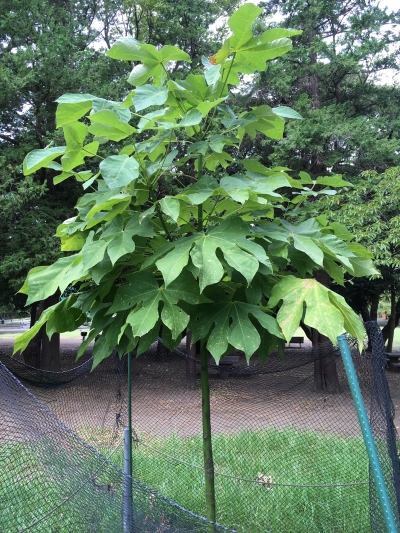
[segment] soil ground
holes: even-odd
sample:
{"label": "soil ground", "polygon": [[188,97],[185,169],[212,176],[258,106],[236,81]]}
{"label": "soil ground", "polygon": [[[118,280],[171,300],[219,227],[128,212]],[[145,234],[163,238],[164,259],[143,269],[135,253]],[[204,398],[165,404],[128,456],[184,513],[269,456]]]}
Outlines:
{"label": "soil ground", "polygon": [[[211,391],[212,422],[215,433],[237,432],[243,429],[259,429],[269,425],[280,427],[294,426],[300,429],[310,429],[350,435],[357,433],[358,424],[349,389],[345,387],[342,394],[332,395],[311,391],[310,369],[292,371],[293,382],[286,376],[277,374],[266,383],[266,375],[242,376],[231,376],[227,379],[221,379],[215,371],[210,373]],[[189,436],[200,432],[201,418],[199,414],[201,408],[200,383],[195,391],[187,391],[184,385],[184,365],[181,359],[173,357],[161,360],[156,357],[146,356],[133,361],[133,418],[135,428],[139,434]],[[116,381],[110,378],[108,373],[103,373],[95,385],[94,399],[89,389],[89,378],[66,389],[63,397],[49,395],[47,401],[39,389],[36,394],[66,425],[77,431],[90,420],[95,427],[114,426],[117,416],[117,425],[125,425],[126,407],[126,391],[121,399],[120,391],[116,396]],[[82,339],[78,338],[61,339],[62,370],[76,367],[75,357]],[[399,432],[400,422],[400,373],[387,371],[387,377],[395,410],[395,425]],[[0,350],[11,353],[14,339],[0,334]],[[90,347],[85,356],[90,357]],[[86,415],[91,408],[91,417]],[[86,403],[90,396],[90,406]]]}

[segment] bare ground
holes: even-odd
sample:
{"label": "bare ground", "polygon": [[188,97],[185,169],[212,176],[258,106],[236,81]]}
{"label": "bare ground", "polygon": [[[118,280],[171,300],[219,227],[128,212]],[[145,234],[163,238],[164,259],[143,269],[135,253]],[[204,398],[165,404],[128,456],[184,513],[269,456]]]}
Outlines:
{"label": "bare ground", "polygon": [[[214,433],[235,433],[244,429],[255,430],[271,426],[280,428],[291,427],[336,433],[342,435],[359,435],[358,422],[349,389],[343,379],[343,393],[335,395],[312,391],[312,368],[308,366],[290,372],[265,375],[231,376],[223,381],[215,371],[210,373],[212,423]],[[201,433],[201,396],[199,379],[196,391],[187,390],[184,383],[185,365],[180,357],[172,356],[162,359],[149,355],[135,360],[133,366],[132,408],[133,422],[138,435],[166,436],[172,434],[186,436]],[[33,388],[32,392],[56,414],[61,420],[84,438],[88,438],[87,427],[91,427],[90,434],[93,440],[93,428],[119,436],[126,421],[126,374],[117,376],[108,370],[86,376],[64,388],[51,391]],[[62,370],[76,366],[75,358],[81,339],[61,339]],[[400,427],[400,373],[387,372],[388,381],[396,411],[395,426]],[[10,353],[12,349],[13,339],[0,336],[0,350]],[[90,348],[84,356],[90,357]]]}

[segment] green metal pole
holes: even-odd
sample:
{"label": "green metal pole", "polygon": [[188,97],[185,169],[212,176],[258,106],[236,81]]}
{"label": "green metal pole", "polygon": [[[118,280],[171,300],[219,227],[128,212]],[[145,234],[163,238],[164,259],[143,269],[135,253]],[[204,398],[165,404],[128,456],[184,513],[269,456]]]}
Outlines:
{"label": "green metal pole", "polygon": [[368,417],[362,395],[346,336],[342,335],[338,337],[339,346],[352,395],[367,451],[374,480],[377,490],[379,500],[386,527],[387,533],[398,533],[396,521],[391,504],[380,462]]}

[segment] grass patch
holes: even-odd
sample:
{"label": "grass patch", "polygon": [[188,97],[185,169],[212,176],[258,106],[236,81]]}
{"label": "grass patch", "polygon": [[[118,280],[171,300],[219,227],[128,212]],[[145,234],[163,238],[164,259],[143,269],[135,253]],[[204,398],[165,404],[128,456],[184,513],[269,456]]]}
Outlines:
{"label": "grass patch", "polygon": [[[349,483],[368,480],[368,460],[362,439],[349,438],[345,439],[313,432],[291,429],[279,430],[270,428],[262,431],[243,431],[236,435],[218,435],[214,437],[215,463],[217,472],[235,477],[254,480],[261,473],[272,478],[272,488],[260,484],[216,475],[216,485],[218,522],[241,533],[370,533],[368,485],[345,487],[286,487],[278,484],[320,484]],[[36,519],[52,510],[51,521],[45,521],[34,529],[35,533],[57,532],[62,533],[113,532],[120,521],[121,496],[99,494],[89,482],[86,490],[59,507],[57,506],[83,482],[71,473],[71,461],[77,461],[76,452],[64,442],[61,448],[53,441],[0,446],[0,456],[7,465],[5,483],[0,486],[0,519],[5,531],[17,531],[28,526]],[[202,463],[202,436],[184,438],[172,437],[147,439],[146,443],[158,452],[139,444],[133,449],[133,471],[136,478],[186,508],[200,515],[205,515]],[[97,459],[88,454],[84,462],[86,472],[95,472],[98,467]],[[101,513],[101,526],[89,527],[86,513]],[[119,450],[112,457],[113,462],[122,466],[123,452]],[[194,468],[171,459],[167,455],[200,467]],[[107,456],[112,449],[104,447],[101,451]],[[136,504],[142,508],[148,503],[136,500]],[[111,474],[105,473],[105,483]]]}
{"label": "grass patch", "polygon": [[[244,533],[326,533],[344,532],[349,533],[370,533],[368,485],[345,487],[287,487],[278,484],[314,485],[368,481],[368,459],[362,439],[343,439],[307,431],[269,429],[262,431],[244,431],[236,435],[218,435],[213,438],[215,467],[217,473],[240,478],[255,480],[260,473],[271,478],[277,485],[270,487],[257,483],[238,480],[220,475],[216,475],[216,498],[218,522]],[[176,436],[167,438],[150,440],[150,445],[162,454],[139,444],[133,452],[133,468],[134,476],[164,495],[199,514],[205,515],[202,463],[202,438],[198,436],[183,439]],[[192,468],[165,456],[170,455],[201,468]]]}

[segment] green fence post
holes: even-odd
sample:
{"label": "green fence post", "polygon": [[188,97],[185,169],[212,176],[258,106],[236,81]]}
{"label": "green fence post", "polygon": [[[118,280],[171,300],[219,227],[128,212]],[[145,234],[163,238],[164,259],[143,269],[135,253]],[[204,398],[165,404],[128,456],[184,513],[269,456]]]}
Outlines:
{"label": "green fence post", "polygon": [[346,336],[341,334],[338,338],[339,346],[352,395],[367,451],[371,469],[376,487],[380,504],[386,527],[387,533],[398,533],[396,522],[383,474],[371,428],[362,395]]}

